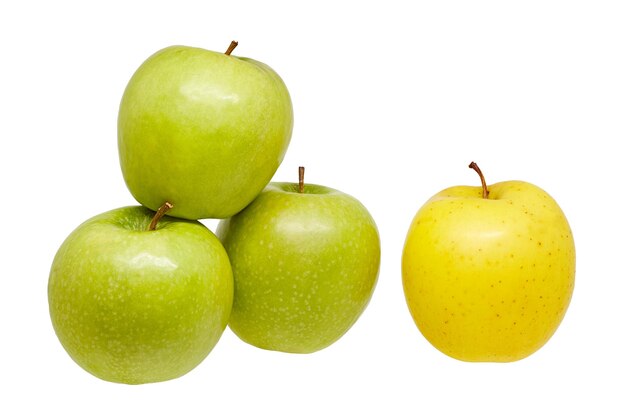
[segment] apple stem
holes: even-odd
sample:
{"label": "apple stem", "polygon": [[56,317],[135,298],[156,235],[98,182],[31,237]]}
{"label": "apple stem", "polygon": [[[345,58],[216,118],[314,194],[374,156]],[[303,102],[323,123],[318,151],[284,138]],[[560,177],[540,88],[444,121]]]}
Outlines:
{"label": "apple stem", "polygon": [[300,166],[299,169],[299,193],[304,193],[304,174],[305,168],[302,166]]}
{"label": "apple stem", "polygon": [[230,55],[233,51],[238,45],[238,42],[233,40],[230,44],[228,48],[225,53],[225,55]]}
{"label": "apple stem", "polygon": [[482,186],[482,197],[483,199],[487,199],[489,194],[484,176],[482,172],[478,166],[475,162],[471,162],[469,165],[469,169],[470,168],[477,172],[480,178]]}
{"label": "apple stem", "polygon": [[159,207],[151,221],[148,228],[149,231],[154,231],[156,228],[158,221],[164,216],[166,212],[173,208],[173,204],[170,203],[166,201],[163,205]]}

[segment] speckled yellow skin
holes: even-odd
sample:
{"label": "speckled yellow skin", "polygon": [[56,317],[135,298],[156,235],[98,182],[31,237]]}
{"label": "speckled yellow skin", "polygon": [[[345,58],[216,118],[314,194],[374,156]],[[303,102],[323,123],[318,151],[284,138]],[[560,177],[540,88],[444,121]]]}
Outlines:
{"label": "speckled yellow skin", "polygon": [[373,293],[378,274],[380,261],[380,243],[376,224],[366,209],[356,198],[327,187],[307,183],[304,194],[297,193],[297,184],[283,183],[272,183],[242,212],[230,219],[220,222],[217,232],[231,259],[235,283],[235,296],[229,327],[244,341],[260,348],[296,353],[310,353],[329,346],[347,332],[365,309]]}
{"label": "speckled yellow skin", "polygon": [[48,289],[50,315],[56,334],[69,355],[85,370],[104,380],[132,384],[162,381],[178,377],[190,371],[205,358],[217,342],[226,326],[232,304],[233,288],[232,273],[226,253],[216,236],[200,223],[163,217],[154,231],[146,231],[154,213],[142,207],[126,207],[101,214],[85,222],[69,235],[56,254],[50,273]]}
{"label": "speckled yellow skin", "polygon": [[519,181],[508,181],[489,186],[489,199],[482,199],[482,188],[462,186],[449,188],[432,197],[417,213],[408,232],[402,258],[403,285],[407,303],[413,318],[422,334],[438,349],[449,356],[466,361],[510,362],[527,357],[546,343],[556,330],[564,316],[573,292],[575,269],[575,247],[569,224],[559,206],[546,192],[531,184]]}

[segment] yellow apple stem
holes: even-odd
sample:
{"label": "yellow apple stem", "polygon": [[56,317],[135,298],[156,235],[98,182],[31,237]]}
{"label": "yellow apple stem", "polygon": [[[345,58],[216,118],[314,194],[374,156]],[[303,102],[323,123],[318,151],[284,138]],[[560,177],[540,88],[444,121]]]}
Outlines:
{"label": "yellow apple stem", "polygon": [[225,55],[230,55],[237,46],[239,42],[232,40],[228,48],[225,53]]}
{"label": "yellow apple stem", "polygon": [[489,194],[484,176],[482,172],[478,166],[475,162],[471,162],[469,165],[469,169],[470,168],[477,172],[480,178],[482,186],[482,197],[483,199],[487,199]]}
{"label": "yellow apple stem", "polygon": [[149,231],[154,231],[156,228],[158,221],[164,216],[166,212],[173,208],[173,204],[170,203],[166,201],[162,206],[160,206],[151,221],[148,228]]}
{"label": "yellow apple stem", "polygon": [[302,166],[300,166],[299,169],[299,193],[303,193],[304,191],[304,174],[305,168]]}

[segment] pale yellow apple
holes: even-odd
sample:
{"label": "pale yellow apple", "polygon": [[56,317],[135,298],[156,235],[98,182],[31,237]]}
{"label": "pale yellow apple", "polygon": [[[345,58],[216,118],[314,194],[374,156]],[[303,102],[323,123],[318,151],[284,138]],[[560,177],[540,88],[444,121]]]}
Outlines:
{"label": "pale yellow apple", "polygon": [[403,285],[407,303],[415,323],[428,341],[445,354],[464,361],[510,362],[527,357],[545,344],[554,333],[565,315],[574,288],[575,250],[571,229],[560,207],[545,191],[529,183],[518,181],[509,181],[488,186],[488,198],[483,198],[481,187],[458,186],[447,189],[433,196],[417,213],[408,232],[402,258]]}

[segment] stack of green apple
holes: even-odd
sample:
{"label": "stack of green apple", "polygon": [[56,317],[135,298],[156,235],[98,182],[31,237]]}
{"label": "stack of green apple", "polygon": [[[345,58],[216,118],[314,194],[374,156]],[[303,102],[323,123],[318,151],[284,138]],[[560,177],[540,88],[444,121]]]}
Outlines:
{"label": "stack of green apple", "polygon": [[[203,361],[217,343],[228,323],[241,339],[260,348],[299,353],[313,352],[331,345],[348,330],[364,310],[374,290],[380,263],[380,245],[377,227],[365,207],[353,197],[327,187],[304,183],[302,168],[298,183],[269,183],[283,159],[291,138],[293,119],[292,102],[284,82],[269,66],[251,59],[232,56],[236,41],[223,53],[182,46],[167,47],[148,58],[133,75],[121,99],[118,122],[119,160],[127,187],[141,206],[118,208],[93,217],[76,228],[61,245],[52,264],[48,287],[50,315],[56,334],[71,358],[87,371],[104,380],[132,384],[162,381],[182,376]],[[219,238],[197,220],[209,218],[223,219],[216,230]]]}

